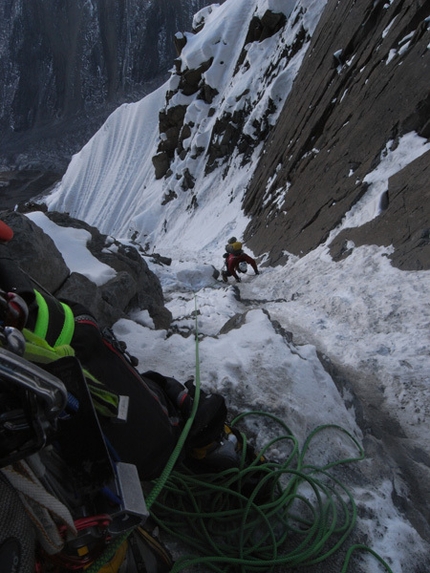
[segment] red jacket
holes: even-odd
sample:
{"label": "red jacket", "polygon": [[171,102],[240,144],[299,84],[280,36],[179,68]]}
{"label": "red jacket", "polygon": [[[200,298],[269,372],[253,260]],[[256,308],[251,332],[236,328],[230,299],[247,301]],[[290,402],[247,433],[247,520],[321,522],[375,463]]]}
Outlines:
{"label": "red jacket", "polygon": [[258,271],[257,266],[255,260],[243,252],[242,254],[238,255],[229,254],[227,258],[227,268],[229,275],[232,275],[236,280],[239,278],[236,271],[240,262],[244,261],[252,266],[252,267],[256,274]]}

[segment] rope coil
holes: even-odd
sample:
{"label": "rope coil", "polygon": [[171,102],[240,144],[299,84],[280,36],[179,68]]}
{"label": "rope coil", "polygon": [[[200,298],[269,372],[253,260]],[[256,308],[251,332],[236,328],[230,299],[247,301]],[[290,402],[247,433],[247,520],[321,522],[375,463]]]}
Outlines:
{"label": "rope coil", "polygon": [[[181,557],[171,570],[175,573],[195,565],[205,565],[211,570],[221,573],[237,571],[247,573],[276,571],[280,567],[310,566],[326,560],[343,546],[356,523],[357,509],[351,493],[329,470],[339,465],[364,459],[364,452],[355,438],[338,425],[327,425],[316,428],[307,439],[301,453],[298,449],[297,441],[290,433],[277,437],[261,449],[254,464],[216,474],[193,475],[178,471],[172,472],[153,508],[153,515],[161,529],[193,550],[193,555]],[[357,448],[357,456],[332,462],[320,468],[304,464],[304,458],[314,437],[326,430],[335,430],[347,436]],[[284,463],[257,461],[273,444],[282,440],[292,443],[292,451]],[[347,571],[352,554],[357,551],[366,551],[375,557],[389,573],[391,569],[375,552],[363,545],[354,545],[348,550],[341,573]],[[241,494],[241,486],[250,473],[258,469],[260,479],[250,496]],[[232,421],[233,426],[246,416],[257,415],[275,417],[261,412],[247,412]],[[266,492],[264,502],[258,499],[263,488]],[[287,428],[281,420],[277,420],[282,427]]]}

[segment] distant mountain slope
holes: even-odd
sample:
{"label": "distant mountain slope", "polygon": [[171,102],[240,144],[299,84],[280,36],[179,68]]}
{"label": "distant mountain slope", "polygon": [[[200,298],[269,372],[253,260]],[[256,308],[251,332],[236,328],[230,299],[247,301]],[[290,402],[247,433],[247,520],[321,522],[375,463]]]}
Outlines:
{"label": "distant mountain slope", "polygon": [[149,1],[135,0],[120,2],[105,0],[62,2],[49,0],[42,2],[0,2],[0,128],[2,136],[0,143],[0,166],[9,169],[29,169],[61,171],[66,167],[72,154],[77,152],[100,126],[110,113],[121,103],[139,99],[164,80],[175,56],[174,36],[177,31],[190,29],[193,14],[210,2],[206,0]]}

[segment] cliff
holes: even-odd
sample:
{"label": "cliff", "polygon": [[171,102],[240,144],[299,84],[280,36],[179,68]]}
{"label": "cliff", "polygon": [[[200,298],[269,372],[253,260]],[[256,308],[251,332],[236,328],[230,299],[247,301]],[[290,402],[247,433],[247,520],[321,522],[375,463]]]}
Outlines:
{"label": "cliff", "polygon": [[[377,168],[387,151],[396,149],[403,136],[413,131],[426,140],[430,135],[430,102],[428,81],[430,70],[429,29],[430,2],[421,0],[398,0],[390,3],[365,0],[346,2],[330,0],[312,37],[311,45],[280,116],[271,133],[245,197],[244,210],[252,219],[246,233],[247,241],[257,254],[268,252],[272,264],[285,261],[284,251],[302,256],[326,240],[331,232],[364,194],[369,185],[365,175]],[[428,184],[430,153],[428,152],[390,179],[388,192],[381,193],[379,216],[354,229],[344,229],[332,244],[332,255],[336,258],[347,256],[349,240],[357,246],[364,244],[393,245],[395,250],[390,259],[401,269],[430,269],[430,237],[429,233],[430,195]]]}
{"label": "cliff", "polygon": [[114,109],[123,103],[139,99],[163,81],[175,56],[174,36],[177,31],[190,28],[194,13],[207,4],[207,0],[147,1],[115,2],[111,0],[87,0],[31,2],[20,1],[16,2],[1,2],[0,7],[0,67],[1,87],[0,110],[0,166],[5,170],[30,170],[64,172],[72,154],[77,152],[105,120]]}

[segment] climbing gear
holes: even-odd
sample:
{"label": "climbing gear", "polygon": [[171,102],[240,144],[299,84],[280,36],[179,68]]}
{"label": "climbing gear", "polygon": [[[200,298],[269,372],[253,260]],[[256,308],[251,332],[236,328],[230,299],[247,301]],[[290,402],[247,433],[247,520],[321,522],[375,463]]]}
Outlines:
{"label": "climbing gear", "polygon": [[205,446],[193,449],[190,454],[183,462],[184,467],[197,475],[206,474],[221,474],[229,470],[240,471],[247,467],[246,473],[239,482],[230,484],[235,489],[239,488],[241,494],[249,498],[251,497],[260,501],[270,499],[271,491],[273,485],[272,481],[267,479],[266,471],[260,472],[259,465],[269,463],[265,456],[256,452],[254,448],[246,441],[246,436],[226,422],[223,430],[217,438]]}
{"label": "climbing gear", "polygon": [[[166,573],[172,570],[173,563],[172,556],[153,531],[148,531],[148,527],[137,527],[130,535],[127,540],[128,548],[126,559],[134,564],[135,568],[133,570],[151,573]],[[103,568],[100,572],[103,573]]]}
{"label": "climbing gear", "polygon": [[35,559],[36,543],[34,526],[16,490],[10,483],[0,470],[0,497],[1,501],[0,524],[0,570],[4,573],[35,573]]}
{"label": "climbing gear", "polygon": [[242,273],[246,273],[248,269],[247,264],[245,261],[240,261],[238,267],[238,271]]}
{"label": "climbing gear", "polygon": [[186,383],[185,386],[172,377],[167,377],[158,372],[152,371],[147,371],[141,374],[144,378],[149,379],[156,383],[166,394],[169,399],[176,408],[181,411],[186,418],[190,415],[192,408],[193,398]]}
{"label": "climbing gear", "polygon": [[[328,560],[337,550],[344,546],[355,524],[357,512],[352,495],[338,479],[329,472],[331,468],[365,458],[363,449],[352,435],[337,425],[320,426],[310,433],[301,451],[297,440],[282,420],[263,412],[245,412],[230,423],[234,429],[249,417],[260,416],[271,419],[281,426],[284,432],[263,446],[249,466],[246,462],[248,445],[244,434],[240,468],[227,468],[224,472],[197,474],[174,470],[153,507],[153,515],[161,528],[191,549],[192,554],[179,558],[172,569],[172,573],[197,565],[220,572],[241,571],[271,572],[308,566]],[[322,467],[313,466],[306,461],[314,438],[324,432],[336,432],[356,447],[357,455],[344,459],[335,460]],[[368,547],[353,545],[349,551],[341,573],[345,573],[352,552],[361,550],[372,554],[391,573],[390,567]],[[242,482],[251,472],[259,470],[259,479],[246,496],[242,489]],[[269,461],[268,451],[272,448],[283,450],[282,461]],[[259,495],[266,488],[265,495]]]}
{"label": "climbing gear", "polygon": [[3,467],[32,454],[38,451],[46,445],[47,439],[55,433],[57,426],[57,418],[67,403],[67,393],[63,383],[59,379],[7,350],[0,348],[0,466]]}
{"label": "climbing gear", "polygon": [[74,333],[75,321],[73,312],[69,305],[59,301],[53,297],[42,295],[39,291],[35,290],[36,300],[38,307],[36,323],[33,330],[34,334],[44,339],[53,347],[61,346],[70,344]]}
{"label": "climbing gear", "polygon": [[237,241],[229,242],[236,238],[234,237],[233,236],[225,247],[225,251],[226,251],[223,256],[226,258],[230,255],[237,256],[243,253],[242,247],[242,243],[236,240]]}
{"label": "climbing gear", "polygon": [[[79,305],[62,303],[42,290],[27,289],[28,300],[37,303],[37,315],[32,313],[27,327],[27,314],[19,322],[21,306],[14,292],[0,298],[0,347],[18,352],[11,355],[6,370],[7,380],[0,379],[0,453],[3,469],[0,479],[16,480],[15,489],[24,484],[20,496],[33,516],[39,539],[39,552],[35,571],[86,570],[94,565],[108,547],[115,551],[115,559],[110,568],[120,563],[125,548],[133,546],[134,529],[145,526],[148,514],[137,469],[134,464],[122,462],[106,432],[108,428],[122,428],[128,416],[123,404],[125,398],[101,383],[91,370],[101,348],[102,373],[108,372],[107,381],[114,379],[121,386],[147,390],[149,415],[157,421],[162,414],[160,433],[166,437],[160,448],[168,458],[168,439],[174,443],[177,430],[171,431],[170,415],[158,395],[146,383],[135,370],[137,362],[126,350],[125,346],[108,331],[100,332],[93,318],[80,313],[77,323],[73,312]],[[141,533],[132,552],[138,569],[153,573],[170,570],[171,564],[165,552],[163,566],[155,567],[154,548],[162,545]],[[29,403],[20,404],[21,395],[11,390],[11,375],[19,372],[16,362],[32,374],[37,373],[42,382],[33,388],[27,388],[33,380],[20,376],[20,385],[26,383],[25,396]],[[51,392],[41,384],[45,381],[57,380],[63,389],[63,402],[53,411]],[[90,357],[91,372],[83,369],[71,344],[79,348],[79,356]],[[76,338],[76,328],[81,333],[91,331],[88,337]],[[4,317],[24,331],[5,324]],[[134,436],[139,440],[138,432],[128,431],[128,437]],[[157,446],[156,440],[147,440],[155,450]],[[126,546],[119,549],[130,534],[130,539]],[[137,402],[138,420],[143,419]],[[4,553],[0,547],[0,567]],[[60,514],[68,519],[62,520]]]}
{"label": "climbing gear", "polygon": [[14,327],[20,330],[25,326],[28,318],[28,307],[23,298],[14,292],[5,292],[0,289],[0,323],[9,326]]}
{"label": "climbing gear", "polygon": [[[89,372],[84,373],[70,346],[59,342],[67,341],[72,329],[64,327],[70,314],[65,308],[63,325],[59,336],[54,336],[56,347],[51,346],[45,339],[26,329],[23,333],[12,327],[0,325],[0,404],[0,466],[2,474],[15,487],[32,518],[39,542],[40,551],[39,562],[53,568],[83,570],[104,550],[106,544],[143,524],[148,515],[136,467],[113,459],[114,453],[109,451],[101,431],[94,407],[104,416],[114,417],[118,407],[115,394],[107,391]],[[5,349],[12,346],[11,339],[24,341],[24,358]],[[42,311],[38,332],[47,335],[43,325],[47,313]],[[28,361],[26,357],[30,357],[40,365]]]}
{"label": "climbing gear", "polygon": [[148,515],[137,470],[132,464],[114,461],[102,435],[100,427],[80,364],[74,356],[66,356],[45,364],[43,368],[0,348],[0,465],[2,473],[19,493],[21,500],[32,516],[40,546],[39,563],[44,566],[82,571],[103,552],[106,544],[144,524]]}
{"label": "climbing gear", "polygon": [[[126,396],[118,394],[109,390],[96,378],[87,370],[83,367],[83,372],[96,410],[100,415],[117,421],[126,421],[128,408],[128,400]],[[51,347],[45,340],[29,330],[24,329],[23,333],[25,340],[25,349],[24,356],[27,360],[37,364],[49,364],[63,357],[75,355],[73,348],[67,344]]]}
{"label": "climbing gear", "polygon": [[240,467],[239,441],[229,426],[225,423],[223,433],[217,439],[199,448],[194,448],[191,452],[191,457],[199,463],[192,464],[194,469],[201,473],[204,471],[222,471],[226,469]]}
{"label": "climbing gear", "polygon": [[[68,401],[64,414],[60,417],[55,438],[56,451],[44,450],[40,453],[42,461],[50,470],[50,484],[54,486],[54,491],[71,511],[78,535],[64,540],[64,548],[60,553],[53,556],[41,555],[42,562],[48,561],[60,566],[82,570],[92,564],[104,551],[105,547],[145,522],[148,515],[137,471],[134,465],[121,462],[103,435],[83,373],[79,363],[75,357],[66,357],[45,365],[62,379],[74,401]],[[64,476],[60,484],[56,480],[56,476]]]}
{"label": "climbing gear", "polygon": [[0,347],[1,347],[19,356],[23,356],[25,349],[25,339],[21,331],[16,328],[9,326],[0,327]]}

